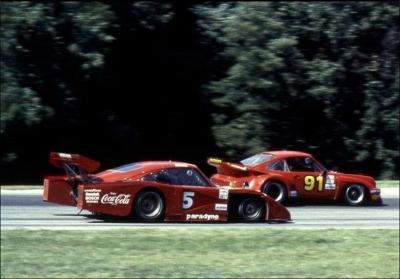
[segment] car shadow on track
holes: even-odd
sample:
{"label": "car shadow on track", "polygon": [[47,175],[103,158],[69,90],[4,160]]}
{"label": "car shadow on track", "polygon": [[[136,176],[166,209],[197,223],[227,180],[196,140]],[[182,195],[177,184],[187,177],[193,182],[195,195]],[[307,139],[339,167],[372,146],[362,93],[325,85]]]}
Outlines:
{"label": "car shadow on track", "polygon": [[[186,224],[191,225],[195,224],[196,225],[206,224],[210,225],[215,224],[215,225],[226,224],[251,224],[249,223],[245,223],[241,221],[237,220],[232,220],[228,222],[206,222],[208,221],[200,222],[166,222],[162,221],[158,222],[151,222],[147,223],[141,222],[136,220],[131,217],[122,217],[100,214],[88,214],[53,214],[56,216],[80,216],[84,217],[88,219],[88,223],[94,224],[99,223],[123,223],[142,224],[146,225],[151,224],[157,224],[161,223],[168,224],[178,224],[182,225]],[[288,224],[293,222],[292,220],[288,221],[282,221],[276,220],[274,221],[262,221],[251,223],[254,224]]]}
{"label": "car shadow on track", "polygon": [[290,208],[291,207],[304,207],[311,206],[332,207],[332,206],[337,207],[358,208],[367,207],[384,207],[389,205],[383,203],[381,204],[371,204],[369,203],[361,205],[354,206],[350,206],[344,203],[345,202],[329,201],[302,201],[298,200],[300,201],[292,201],[284,202],[283,205]]}

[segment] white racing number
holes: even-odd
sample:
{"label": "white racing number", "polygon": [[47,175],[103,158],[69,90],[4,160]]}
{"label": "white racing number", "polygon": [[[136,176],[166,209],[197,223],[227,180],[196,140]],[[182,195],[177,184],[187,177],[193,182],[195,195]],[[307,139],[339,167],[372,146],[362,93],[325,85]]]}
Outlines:
{"label": "white racing number", "polygon": [[195,195],[195,193],[193,192],[183,192],[183,198],[182,205],[183,209],[188,209],[192,207],[193,203],[193,198]]}

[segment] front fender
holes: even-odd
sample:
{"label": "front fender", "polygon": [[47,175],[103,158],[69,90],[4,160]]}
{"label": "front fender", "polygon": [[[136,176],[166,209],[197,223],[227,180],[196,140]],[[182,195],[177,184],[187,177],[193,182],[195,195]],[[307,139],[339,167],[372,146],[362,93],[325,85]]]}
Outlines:
{"label": "front fender", "polygon": [[369,176],[338,173],[334,173],[337,177],[337,181],[339,186],[335,195],[335,200],[340,199],[344,189],[349,185],[352,184],[359,184],[365,187],[366,187],[368,194],[369,192],[369,195],[371,190],[376,189],[376,183],[374,178]]}
{"label": "front fender", "polygon": [[237,195],[250,195],[257,196],[265,201],[266,210],[265,219],[267,221],[274,221],[278,222],[291,221],[291,217],[290,213],[287,208],[273,199],[266,195],[266,194],[259,191],[256,191],[244,189],[230,189],[230,193]]}

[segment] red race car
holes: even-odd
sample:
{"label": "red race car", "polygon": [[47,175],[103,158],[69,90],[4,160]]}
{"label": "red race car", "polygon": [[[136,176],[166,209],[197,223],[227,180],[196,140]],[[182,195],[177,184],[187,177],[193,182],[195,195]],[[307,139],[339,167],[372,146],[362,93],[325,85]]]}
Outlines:
{"label": "red race car", "polygon": [[128,216],[144,222],[169,221],[200,222],[222,222],[230,220],[237,220],[246,222],[267,221],[290,221],[290,214],[285,207],[263,193],[246,189],[233,189],[216,187],[195,165],[181,162],[159,161],[138,162],[125,165],[93,174],[100,166],[99,162],[77,154],[56,153],[52,152],[50,156],[50,163],[66,171],[67,176],[45,176],[43,201],[73,206],[95,213],[118,216]]}
{"label": "red race car", "polygon": [[376,188],[376,184],[374,178],[367,176],[341,173],[337,172],[329,171],[311,155],[307,153],[294,151],[273,151],[260,153],[243,160],[238,163],[227,162],[217,158],[209,158],[207,163],[217,168],[217,173],[211,177],[211,181],[218,186],[229,186],[235,188],[253,189],[265,193],[280,203],[288,199],[301,199],[314,201],[331,200],[343,200],[349,205],[360,205],[368,202],[376,204],[381,204],[380,189]]}

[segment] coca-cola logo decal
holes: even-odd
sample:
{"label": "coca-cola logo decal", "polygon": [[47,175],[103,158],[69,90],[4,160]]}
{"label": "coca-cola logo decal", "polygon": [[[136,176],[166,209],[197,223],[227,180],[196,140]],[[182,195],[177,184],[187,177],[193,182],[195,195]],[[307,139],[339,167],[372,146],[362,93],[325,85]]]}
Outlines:
{"label": "coca-cola logo decal", "polygon": [[102,204],[121,205],[125,205],[129,204],[131,195],[129,194],[119,194],[112,192],[110,193],[108,193],[102,196],[101,201]]}

